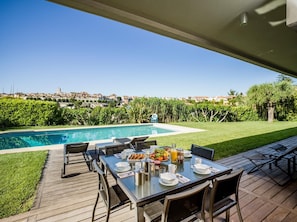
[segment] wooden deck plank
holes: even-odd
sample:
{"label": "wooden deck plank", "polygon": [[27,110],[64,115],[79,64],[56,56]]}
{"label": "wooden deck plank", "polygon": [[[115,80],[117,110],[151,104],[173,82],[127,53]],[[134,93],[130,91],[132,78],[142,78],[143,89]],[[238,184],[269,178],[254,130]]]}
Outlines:
{"label": "wooden deck plank", "polygon": [[[93,206],[97,195],[98,177],[95,173],[88,171],[88,167],[85,163],[75,164],[67,166],[66,170],[66,174],[73,177],[60,178],[61,169],[63,161],[63,155],[62,150],[51,150],[49,154],[34,206],[30,211],[7,218],[1,219],[0,222],[13,221],[23,222],[48,221],[91,221]],[[296,221],[297,215],[297,180],[282,186],[277,185],[268,177],[260,171],[250,174],[244,173],[241,179],[239,194],[240,200],[240,205],[244,221],[275,221],[279,222]],[[247,152],[223,159],[217,162],[235,169],[242,168],[247,169],[251,166],[248,160],[243,156],[252,154],[255,150],[252,150]],[[134,212],[128,206],[111,214],[110,221],[121,221],[130,222],[134,221]],[[99,221],[104,221],[105,212],[105,207],[101,201],[99,201],[96,213],[96,217],[102,217]],[[297,143],[297,136],[279,142],[290,147]],[[236,208],[231,208],[231,221],[235,222],[239,221]],[[108,179],[111,184],[116,183],[110,175]],[[280,179],[283,174],[275,170]],[[268,145],[257,149],[267,149]],[[282,164],[287,164],[284,160]]]}
{"label": "wooden deck plank", "polygon": [[295,222],[297,217],[297,214],[291,213],[285,218],[285,219],[280,222]]}
{"label": "wooden deck plank", "polygon": [[289,214],[290,213],[286,210],[282,208],[276,208],[266,219],[266,221],[272,222],[283,221]]}
{"label": "wooden deck plank", "polygon": [[247,217],[243,220],[248,222],[249,221],[253,222],[258,221],[263,221],[269,215],[277,208],[274,204],[264,202],[262,205],[255,209],[253,213],[252,213]]}

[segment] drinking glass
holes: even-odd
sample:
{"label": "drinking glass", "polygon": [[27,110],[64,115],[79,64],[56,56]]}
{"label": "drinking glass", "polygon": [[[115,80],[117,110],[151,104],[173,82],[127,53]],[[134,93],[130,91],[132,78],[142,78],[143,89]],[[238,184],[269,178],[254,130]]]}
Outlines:
{"label": "drinking glass", "polygon": [[135,162],[135,170],[140,170],[142,166],[141,162]]}
{"label": "drinking glass", "polygon": [[175,174],[177,167],[177,165],[173,164],[169,164],[168,167],[168,172],[174,174]]}
{"label": "drinking glass", "polygon": [[193,169],[195,164],[195,157],[192,157],[191,160],[191,169]]}
{"label": "drinking glass", "polygon": [[162,173],[166,173],[167,171],[166,167],[164,166],[160,166],[159,171],[159,178]]}
{"label": "drinking glass", "polygon": [[177,151],[176,149],[171,149],[170,154],[171,152],[171,163],[177,163],[177,158],[178,160],[177,156],[178,158]]}
{"label": "drinking glass", "polygon": [[195,164],[202,164],[202,159],[200,157],[196,157],[195,160]]}

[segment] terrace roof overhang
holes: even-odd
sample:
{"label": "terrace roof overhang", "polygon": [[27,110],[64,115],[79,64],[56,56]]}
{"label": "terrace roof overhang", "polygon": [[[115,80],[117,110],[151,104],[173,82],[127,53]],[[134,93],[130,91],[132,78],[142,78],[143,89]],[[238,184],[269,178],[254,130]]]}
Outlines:
{"label": "terrace roof overhang", "polygon": [[160,0],[156,1],[150,0],[48,0],[57,3],[83,11],[101,16],[150,31],[162,35],[198,46],[276,71],[277,72],[297,78],[297,4],[296,0],[251,0],[247,1],[243,0]]}

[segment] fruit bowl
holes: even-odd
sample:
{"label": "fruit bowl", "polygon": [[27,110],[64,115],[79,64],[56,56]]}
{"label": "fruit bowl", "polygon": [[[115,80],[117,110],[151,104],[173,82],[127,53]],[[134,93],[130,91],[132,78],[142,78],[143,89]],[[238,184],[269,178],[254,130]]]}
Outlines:
{"label": "fruit bowl", "polygon": [[156,148],[153,153],[150,154],[149,157],[151,160],[158,161],[168,161],[169,157],[169,152],[166,150],[162,148]]}

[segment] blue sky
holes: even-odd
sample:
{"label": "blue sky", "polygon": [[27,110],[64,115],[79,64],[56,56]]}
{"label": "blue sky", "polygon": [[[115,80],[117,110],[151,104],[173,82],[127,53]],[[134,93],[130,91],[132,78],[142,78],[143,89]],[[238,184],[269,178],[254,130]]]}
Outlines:
{"label": "blue sky", "polygon": [[279,74],[275,72],[229,57],[137,28],[107,19],[43,0],[1,0],[0,5],[0,92],[38,92],[55,93],[59,86],[63,92],[79,92],[100,93],[107,95],[114,93],[118,95],[170,97],[206,96],[226,96],[231,89],[245,94],[252,85],[276,81]]}

